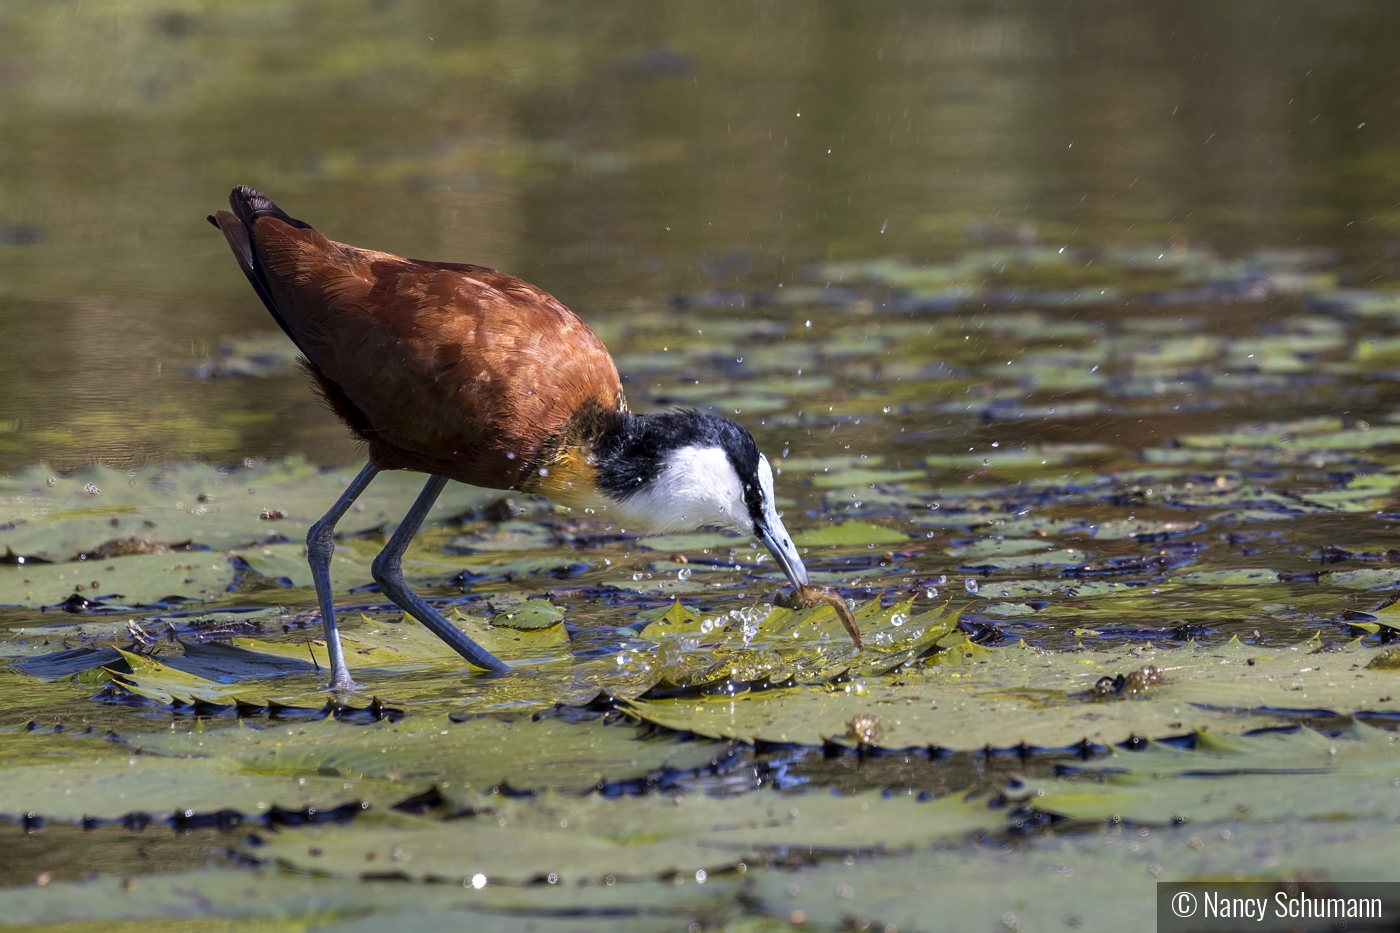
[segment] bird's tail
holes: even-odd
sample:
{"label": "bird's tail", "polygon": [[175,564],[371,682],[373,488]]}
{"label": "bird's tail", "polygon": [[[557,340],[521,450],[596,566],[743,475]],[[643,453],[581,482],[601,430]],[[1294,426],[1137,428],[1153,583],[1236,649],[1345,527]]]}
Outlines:
{"label": "bird's tail", "polygon": [[248,186],[238,186],[233,189],[229,198],[232,212],[220,210],[206,219],[221,230],[246,277],[274,319],[294,343],[300,347],[300,343],[278,308],[251,239],[254,222],[267,216],[297,228],[311,229],[310,225],[289,216],[264,194]]}
{"label": "bird's tail", "polygon": [[291,217],[279,208],[271,199],[261,192],[248,186],[238,186],[233,189],[230,195],[230,205],[241,222],[250,230],[256,220],[265,217],[272,217],[294,227],[302,229],[311,229],[310,225],[300,220]]}

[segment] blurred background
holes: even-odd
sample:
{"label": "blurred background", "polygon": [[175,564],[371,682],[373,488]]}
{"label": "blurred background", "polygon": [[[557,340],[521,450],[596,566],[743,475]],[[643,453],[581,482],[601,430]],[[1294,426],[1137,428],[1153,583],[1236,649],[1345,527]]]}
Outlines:
{"label": "blurred background", "polygon": [[0,466],[202,458],[221,463],[300,452],[325,463],[351,462],[358,452],[287,364],[283,345],[206,218],[234,184],[253,184],[333,238],[420,258],[475,262],[512,272],[549,290],[609,337],[633,314],[670,313],[687,333],[694,316],[670,309],[675,295],[800,284],[816,263],[889,257],[934,264],[992,242],[1096,249],[1143,242],[1208,244],[1226,257],[1273,246],[1334,249],[1342,282],[1382,289],[1400,267],[1399,5],[1389,2],[867,2],[441,2],[437,0],[17,0],[0,6]]}

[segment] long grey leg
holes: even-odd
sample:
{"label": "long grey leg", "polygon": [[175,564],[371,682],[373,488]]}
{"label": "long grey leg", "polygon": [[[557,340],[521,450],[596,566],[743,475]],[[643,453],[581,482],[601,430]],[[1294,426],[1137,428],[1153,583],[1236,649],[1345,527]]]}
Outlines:
{"label": "long grey leg", "polygon": [[490,671],[507,671],[510,667],[479,646],[403,583],[401,558],[448,480],[444,477],[434,475],[430,479],[384,549],[375,559],[372,566],[373,577],[390,599],[414,617],[472,664]]}
{"label": "long grey leg", "polygon": [[351,691],[356,687],[348,672],[338,631],[331,587],[331,563],[334,550],[334,530],[338,521],[379,472],[373,464],[368,464],[351,482],[346,490],[327,514],[312,525],[307,536],[308,560],[314,581],[323,623],[332,673],[329,689],[336,691]]}

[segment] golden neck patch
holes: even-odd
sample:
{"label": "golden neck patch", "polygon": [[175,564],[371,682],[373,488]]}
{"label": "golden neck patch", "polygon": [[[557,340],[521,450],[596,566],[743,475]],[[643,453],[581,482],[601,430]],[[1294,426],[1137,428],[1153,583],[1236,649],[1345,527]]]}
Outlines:
{"label": "golden neck patch", "polygon": [[518,487],[522,492],[541,495],[569,508],[602,510],[609,502],[600,489],[593,442],[610,425],[628,417],[620,391],[618,401],[619,410],[610,411],[595,403],[587,405],[578,411],[566,429],[549,443],[523,476]]}
{"label": "golden neck patch", "polygon": [[571,508],[597,508],[602,501],[602,495],[598,488],[597,473],[590,448],[572,445],[559,447],[548,459],[537,467],[528,481],[521,484],[522,491],[543,496]]}

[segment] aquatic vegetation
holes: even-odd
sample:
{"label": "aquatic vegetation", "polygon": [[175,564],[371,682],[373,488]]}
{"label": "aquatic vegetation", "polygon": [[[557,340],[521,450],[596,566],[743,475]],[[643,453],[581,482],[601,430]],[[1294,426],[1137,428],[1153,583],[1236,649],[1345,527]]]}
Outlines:
{"label": "aquatic vegetation", "polygon": [[[717,316],[687,343],[676,310],[639,312],[611,333],[638,407],[696,404],[751,420],[773,456],[783,508],[813,580],[849,603],[859,649],[832,604],[785,608],[781,574],[755,541],[708,532],[639,539],[597,516],[486,490],[452,487],[404,562],[408,577],[474,639],[517,667],[506,677],[477,673],[378,594],[368,567],[418,486],[413,476],[382,476],[343,522],[334,565],[348,660],[362,693],[330,702],[321,687],[327,662],[301,539],[354,468],[320,469],[302,460],[21,471],[0,480],[0,651],[11,663],[1,674],[0,811],[57,840],[80,824],[95,834],[90,862],[130,860],[132,826],[216,832],[236,865],[280,865],[317,876],[340,910],[354,912],[362,886],[382,877],[446,881],[468,893],[473,918],[520,908],[522,885],[541,884],[562,911],[627,908],[722,916],[738,891],[768,912],[798,902],[809,918],[838,917],[848,901],[876,917],[905,917],[899,886],[935,867],[979,890],[983,862],[966,840],[1063,825],[1106,825],[1094,850],[1070,855],[1051,833],[1016,855],[1026,872],[1048,859],[1132,890],[1154,877],[1222,865],[1222,832],[1268,848],[1266,820],[1286,820],[1300,839],[1340,811],[1362,821],[1394,816],[1371,789],[1399,778],[1389,730],[1400,722],[1394,655],[1400,429],[1374,374],[1390,350],[1368,333],[1389,306],[1290,283],[1291,311],[1252,312],[1261,258],[1235,263],[1200,254],[1113,286],[1109,262],[1136,270],[1139,252],[1101,257],[1102,295],[1055,291],[1062,253],[969,255],[942,270],[887,262],[812,269],[812,280],[845,276],[839,302],[819,289],[764,297],[762,315]],[[200,874],[176,850],[140,881],[155,911],[192,877],[215,903],[229,868]],[[1273,395],[1345,391],[1352,409],[1283,419],[1263,413]],[[1204,290],[1233,309],[1229,330],[1165,310]],[[1020,271],[1017,297],[958,284],[993,261]],[[60,879],[69,920],[106,916],[97,888]],[[275,910],[298,911],[301,879],[267,876],[256,883]],[[1120,820],[1174,839],[1115,858]],[[795,896],[777,880],[792,846],[812,854]],[[0,890],[0,903],[28,917],[50,902]],[[873,281],[896,299],[852,319]],[[851,894],[808,897],[811,883]]]}
{"label": "aquatic vegetation", "polygon": [[[1293,5],[1253,22],[1230,4],[1172,13],[1151,5],[904,5],[881,12],[820,5],[515,5],[120,2],[12,5],[0,30],[0,276],[0,473],[0,907],[7,923],[75,930],[235,929],[641,931],[1149,929],[1156,881],[1208,877],[1369,877],[1394,858],[1400,651],[1400,311],[1396,259],[1393,13],[1386,5]],[[595,515],[516,495],[449,486],[404,562],[409,583],[517,671],[503,678],[473,671],[379,594],[369,566],[422,480],[383,474],[341,522],[333,581],[358,694],[331,698],[303,537],[355,471],[356,448],[303,385],[292,345],[270,327],[203,218],[219,192],[243,180],[265,186],[339,238],[425,258],[486,263],[546,285],[585,317],[614,352],[633,409],[699,408],[743,421],[772,459],[783,513],[817,585],[834,588],[862,635],[858,651],[833,607],[787,608],[781,574],[755,541],[711,531],[643,539]]]}

